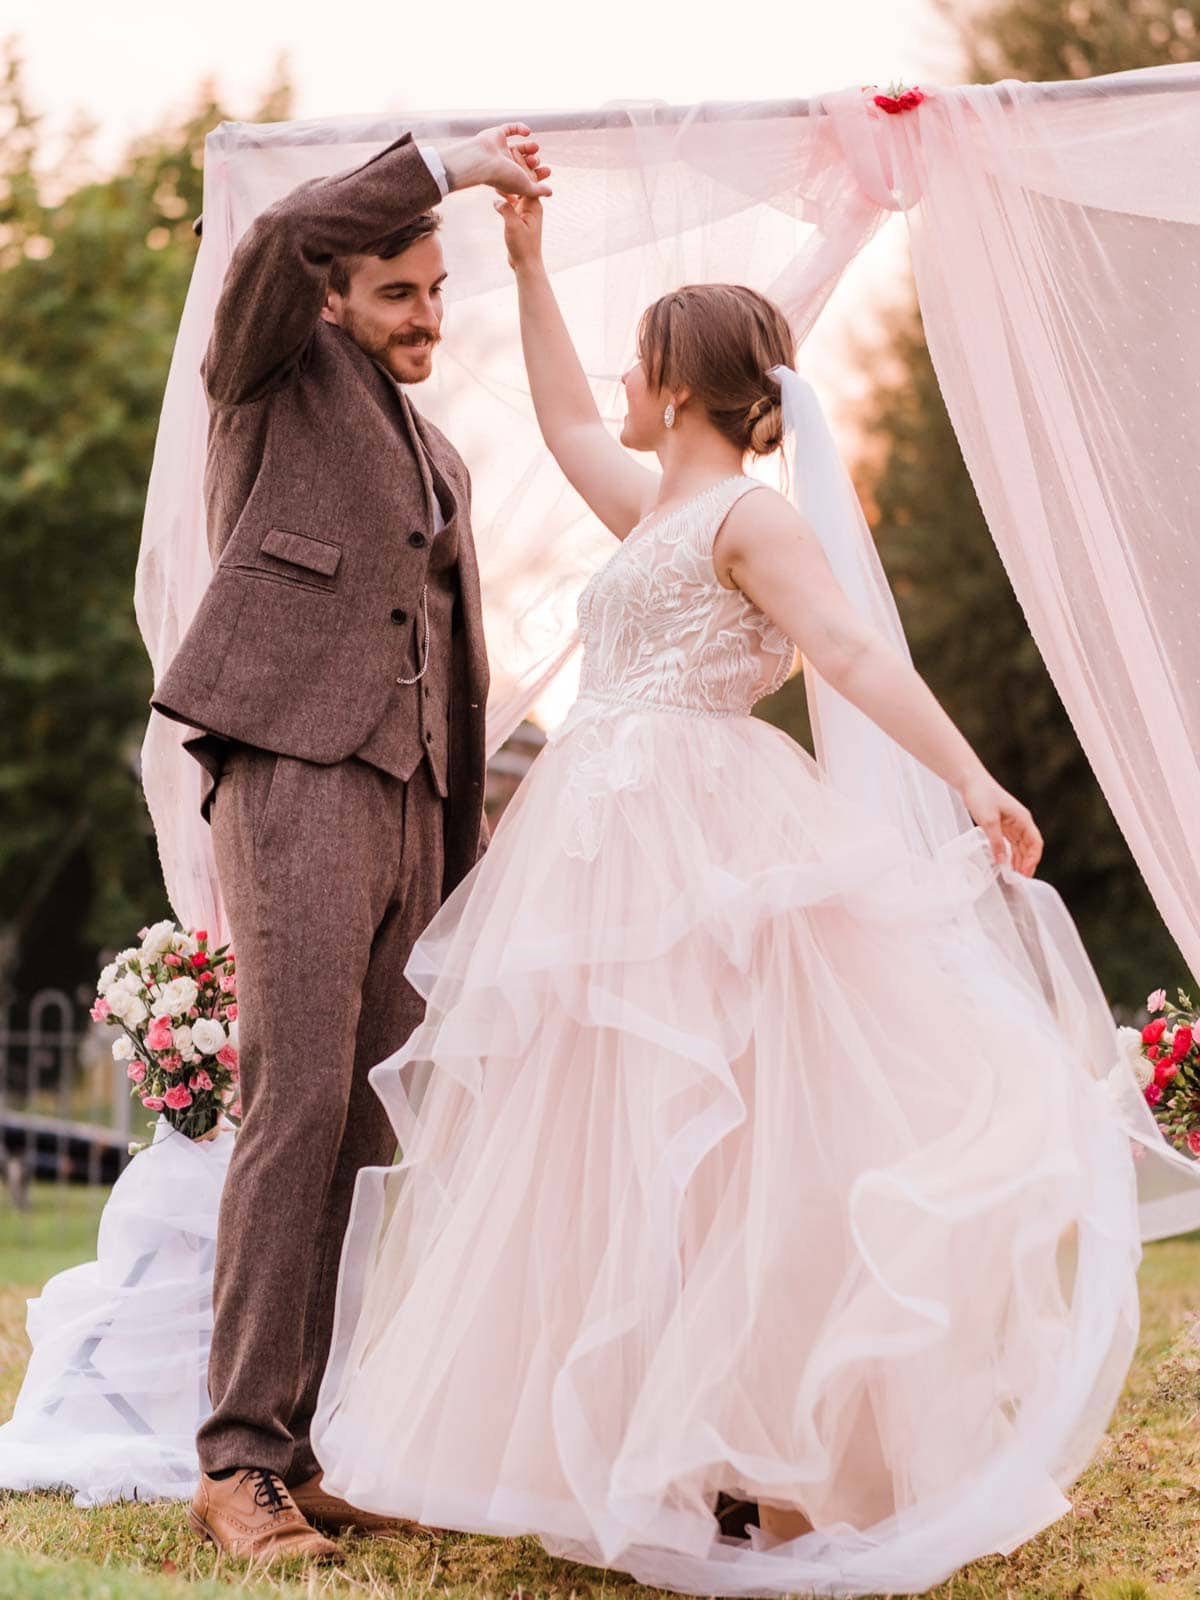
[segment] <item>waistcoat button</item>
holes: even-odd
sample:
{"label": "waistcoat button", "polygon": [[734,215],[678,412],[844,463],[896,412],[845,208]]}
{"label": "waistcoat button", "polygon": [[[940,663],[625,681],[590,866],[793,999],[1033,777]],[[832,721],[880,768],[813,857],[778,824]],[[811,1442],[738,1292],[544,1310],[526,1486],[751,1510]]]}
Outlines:
{"label": "waistcoat button", "polygon": [[400,608],[395,608],[390,613],[391,619],[394,623],[401,624],[407,620],[407,612]]}
{"label": "waistcoat button", "polygon": [[408,541],[410,545],[417,548],[424,547],[427,542],[426,536],[421,531],[413,531],[408,537]]}

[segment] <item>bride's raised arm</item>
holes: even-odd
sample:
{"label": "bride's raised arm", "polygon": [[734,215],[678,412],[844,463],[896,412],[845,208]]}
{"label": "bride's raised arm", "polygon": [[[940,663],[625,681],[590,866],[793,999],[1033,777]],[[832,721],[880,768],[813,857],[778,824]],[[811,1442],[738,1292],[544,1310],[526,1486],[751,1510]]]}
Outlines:
{"label": "bride's raised arm", "polygon": [[658,475],[641,467],[609,433],[601,418],[548,277],[541,251],[542,207],[539,200],[511,196],[495,204],[504,221],[508,259],[514,271],[518,289],[522,346],[537,420],[545,442],[567,478],[599,518],[621,540],[652,505],[658,489]]}

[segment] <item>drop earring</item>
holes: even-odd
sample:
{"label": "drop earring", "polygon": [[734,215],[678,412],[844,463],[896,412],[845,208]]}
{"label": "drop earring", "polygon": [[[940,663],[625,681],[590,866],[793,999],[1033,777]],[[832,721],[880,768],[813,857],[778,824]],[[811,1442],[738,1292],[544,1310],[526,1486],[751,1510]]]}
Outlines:
{"label": "drop earring", "polygon": [[663,421],[665,426],[669,429],[673,427],[675,420],[676,412],[673,402],[669,402],[666,407],[663,414]]}

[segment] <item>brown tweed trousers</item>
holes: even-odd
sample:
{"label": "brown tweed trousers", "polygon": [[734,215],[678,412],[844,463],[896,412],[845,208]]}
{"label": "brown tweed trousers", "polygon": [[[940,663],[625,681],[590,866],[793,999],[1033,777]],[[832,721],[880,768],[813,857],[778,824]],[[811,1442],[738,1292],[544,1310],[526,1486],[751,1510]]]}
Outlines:
{"label": "brown tweed trousers", "polygon": [[[219,1223],[209,1384],[213,1410],[197,1435],[201,1467],[266,1466],[296,1484],[317,1471],[308,1432],[329,1347],[340,1254],[357,1170],[393,1159],[395,1138],[366,1073],[404,1042],[421,1017],[421,1001],[402,976],[415,937],[475,861],[483,845],[484,707],[488,685],[477,568],[469,521],[470,478],[457,452],[346,333],[319,318],[333,257],[360,253],[441,197],[409,134],[355,171],[300,186],[259,218],[238,246],[227,273],[203,370],[210,412],[205,490],[214,573],[194,620],[150,703],[194,730],[185,743],[206,770],[203,798],[238,963],[243,1117],[224,1189]],[[416,686],[396,683],[416,670],[421,591],[429,580],[429,670]]]}

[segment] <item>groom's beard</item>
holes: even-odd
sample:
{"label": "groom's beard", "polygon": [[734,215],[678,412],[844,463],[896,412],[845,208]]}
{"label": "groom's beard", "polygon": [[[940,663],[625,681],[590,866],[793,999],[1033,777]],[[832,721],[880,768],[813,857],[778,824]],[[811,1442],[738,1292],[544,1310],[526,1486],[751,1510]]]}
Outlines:
{"label": "groom's beard", "polygon": [[423,330],[410,330],[404,334],[388,335],[374,339],[364,333],[354,315],[347,309],[343,316],[342,328],[364,351],[401,381],[412,381],[406,361],[401,357],[402,367],[399,372],[393,352],[411,350],[415,353],[432,350],[440,341],[440,335]]}

